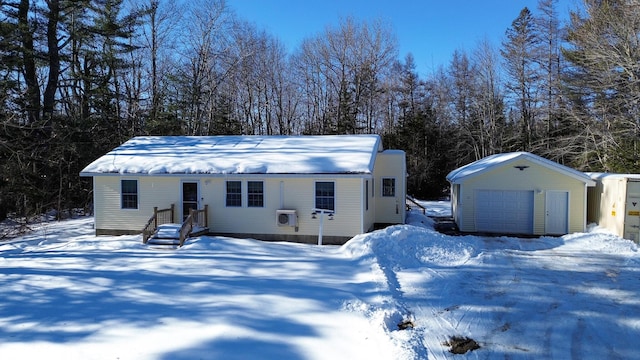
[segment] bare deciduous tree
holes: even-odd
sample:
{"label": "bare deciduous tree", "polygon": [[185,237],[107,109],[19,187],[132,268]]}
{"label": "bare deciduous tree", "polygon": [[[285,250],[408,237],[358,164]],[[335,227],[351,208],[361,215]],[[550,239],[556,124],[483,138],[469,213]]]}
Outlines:
{"label": "bare deciduous tree", "polygon": [[489,42],[485,39],[478,46],[474,52],[474,61],[477,74],[476,84],[477,88],[475,103],[476,113],[478,120],[481,147],[478,156],[483,157],[501,152],[503,149],[503,140],[505,129],[504,98],[501,80],[499,73],[499,60],[497,51],[493,48]]}
{"label": "bare deciduous tree", "polygon": [[567,86],[572,90],[573,100],[570,110],[576,122],[580,123],[582,128],[592,130],[580,139],[590,147],[584,149],[580,166],[612,171],[640,171],[640,0],[614,0],[606,1],[584,0],[584,13],[572,12],[568,35],[569,46],[563,51],[571,66],[567,74]]}
{"label": "bare deciduous tree", "polygon": [[301,83],[305,96],[308,132],[321,133],[356,133],[369,132],[380,126],[378,119],[383,110],[378,100],[382,90],[383,79],[391,68],[397,52],[395,38],[387,27],[380,22],[368,23],[357,23],[353,18],[346,18],[337,29],[327,28],[322,35],[305,40],[295,57],[298,79]]}

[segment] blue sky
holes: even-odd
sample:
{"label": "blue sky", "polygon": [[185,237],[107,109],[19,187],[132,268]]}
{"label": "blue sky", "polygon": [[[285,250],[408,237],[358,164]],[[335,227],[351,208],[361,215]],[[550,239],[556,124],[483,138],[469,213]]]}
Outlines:
{"label": "blue sky", "polygon": [[[395,32],[398,42],[400,60],[410,51],[413,55],[420,75],[425,75],[437,69],[441,65],[447,65],[456,49],[471,51],[486,37],[494,46],[499,46],[507,29],[523,7],[528,7],[532,12],[537,13],[537,0],[341,0],[228,0],[228,4],[241,18],[254,24],[281,40],[289,52],[293,51],[303,39],[322,33],[326,26],[338,26],[340,19],[350,16],[358,20],[366,20],[381,19],[389,23]],[[558,11],[562,18],[566,18],[569,9],[575,9],[579,0],[558,0]]]}

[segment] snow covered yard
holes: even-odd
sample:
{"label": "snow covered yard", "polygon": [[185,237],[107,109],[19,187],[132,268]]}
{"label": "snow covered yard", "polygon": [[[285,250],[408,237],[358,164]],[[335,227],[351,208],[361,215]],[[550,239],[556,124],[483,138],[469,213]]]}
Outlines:
{"label": "snow covered yard", "polygon": [[[635,344],[640,334],[640,257],[635,244],[598,230],[555,238],[525,239],[443,235],[434,231],[430,219],[414,212],[409,218],[411,223],[357,236],[342,247],[263,242],[215,237],[196,237],[179,250],[155,250],[141,244],[140,236],[94,237],[92,218],[44,224],[28,235],[0,244],[0,358],[101,359],[442,359],[458,358],[567,359],[640,358],[640,348]],[[453,355],[446,344],[453,335],[474,339],[481,347],[464,355]],[[445,214],[448,203],[426,203],[432,216]],[[398,330],[398,323],[410,321],[414,328]]]}

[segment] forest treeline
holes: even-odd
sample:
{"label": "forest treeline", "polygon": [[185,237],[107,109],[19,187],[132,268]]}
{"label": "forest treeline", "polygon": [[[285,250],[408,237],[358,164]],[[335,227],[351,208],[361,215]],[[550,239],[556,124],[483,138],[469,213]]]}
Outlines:
{"label": "forest treeline", "polygon": [[474,49],[455,51],[449,63],[426,75],[418,73],[412,54],[400,55],[392,26],[380,20],[341,19],[339,23],[303,40],[295,49],[286,49],[280,40],[238,17],[224,0],[1,0],[0,5],[0,219],[11,211],[21,216],[88,205],[91,200],[91,181],[77,175],[84,166],[129,138],[140,135],[201,135],[252,134],[267,135],[380,133],[386,147],[406,150],[409,193],[424,199],[446,195],[446,174],[452,169],[491,154],[514,151],[529,151],[583,171],[640,172],[639,147],[640,73],[640,0],[585,0],[560,21],[556,0],[540,0],[536,9],[525,8],[515,15],[500,45],[481,40]]}

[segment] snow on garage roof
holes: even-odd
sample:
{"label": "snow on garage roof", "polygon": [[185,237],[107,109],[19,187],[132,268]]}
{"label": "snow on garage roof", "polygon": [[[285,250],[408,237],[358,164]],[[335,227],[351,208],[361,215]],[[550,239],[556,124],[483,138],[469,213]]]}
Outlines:
{"label": "snow on garage roof", "polygon": [[94,161],[81,171],[80,176],[90,176],[102,174],[321,174],[372,173],[376,153],[382,150],[379,135],[328,135],[326,136],[167,136],[135,137]]}
{"label": "snow on garage roof", "polygon": [[497,166],[503,166],[522,159],[528,160],[581,181],[585,182],[589,186],[594,186],[595,182],[586,174],[555,162],[528,152],[513,152],[491,155],[461,167],[450,172],[446,177],[448,181],[454,184],[459,183],[470,177],[479,175]]}

